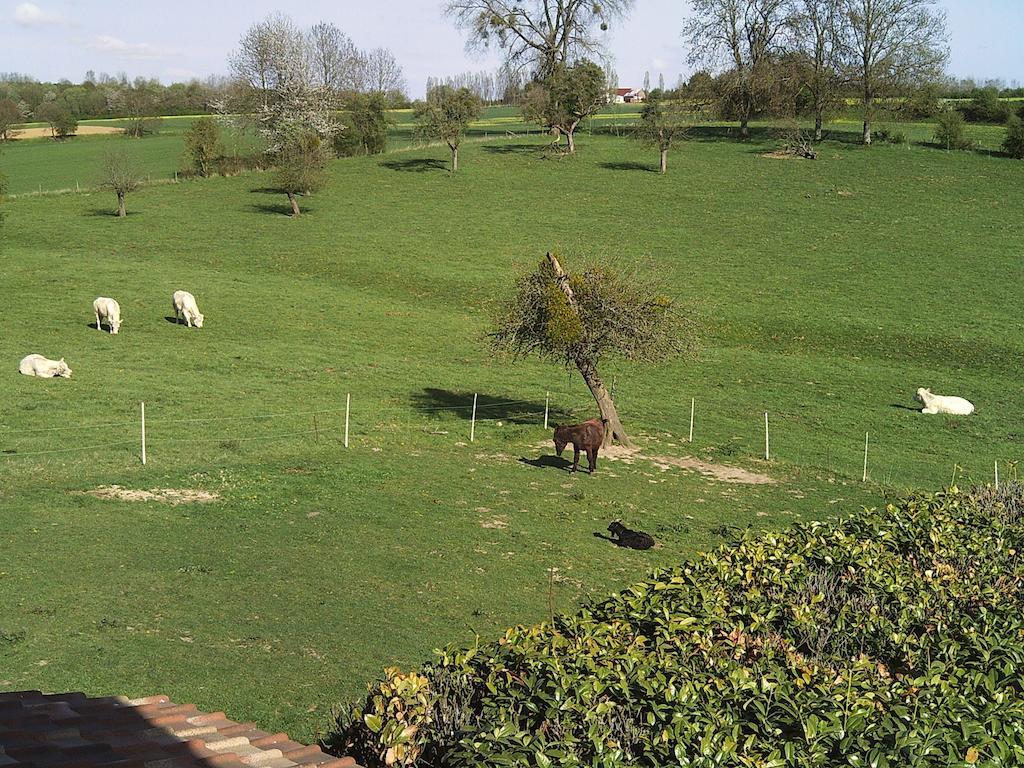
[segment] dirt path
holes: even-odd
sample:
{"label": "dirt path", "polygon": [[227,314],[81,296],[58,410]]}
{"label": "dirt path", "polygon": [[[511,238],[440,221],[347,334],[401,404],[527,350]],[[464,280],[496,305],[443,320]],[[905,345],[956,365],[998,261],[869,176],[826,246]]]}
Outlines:
{"label": "dirt path", "polygon": [[[50,127],[35,127],[12,131],[12,138],[16,140],[43,138],[52,138],[52,133]],[[107,126],[79,125],[75,135],[96,135],[119,134],[123,133],[123,129],[115,127]]]}

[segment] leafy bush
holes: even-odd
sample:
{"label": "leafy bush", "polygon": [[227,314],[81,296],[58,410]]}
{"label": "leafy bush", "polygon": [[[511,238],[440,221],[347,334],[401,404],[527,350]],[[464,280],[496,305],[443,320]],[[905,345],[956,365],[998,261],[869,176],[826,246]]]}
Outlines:
{"label": "leafy bush", "polygon": [[339,157],[359,155],[369,155],[383,153],[387,146],[389,123],[386,100],[383,94],[357,94],[349,100],[348,109],[341,117],[345,129],[336,132],[334,140],[334,151]]}
{"label": "leafy bush", "polygon": [[1010,104],[1000,100],[998,90],[994,88],[974,89],[971,95],[971,99],[963,108],[964,115],[971,122],[1000,124],[1006,122],[1012,111]]}
{"label": "leafy bush", "polygon": [[882,128],[876,132],[875,137],[880,141],[895,145],[906,145],[908,142],[908,137],[904,130],[897,128]]}
{"label": "leafy bush", "polygon": [[1024,657],[1024,489],[1014,484],[1007,488],[920,494],[834,522],[802,524],[780,533],[744,536],[736,546],[705,555],[550,624],[509,629],[496,643],[466,650],[439,651],[434,661],[412,676],[389,669],[364,702],[343,713],[324,745],[336,753],[348,752],[368,766],[584,766],[934,766],[963,765],[1010,766],[1024,764],[1024,693],[1020,675]]}
{"label": "leafy bush", "polygon": [[1013,114],[1007,122],[1006,129],[1006,135],[1002,146],[1004,151],[1012,157],[1018,159],[1024,159],[1024,120]]}
{"label": "leafy bush", "polygon": [[948,150],[969,150],[973,148],[974,142],[966,136],[963,116],[958,110],[950,109],[942,112],[938,117],[935,135],[935,141]]}

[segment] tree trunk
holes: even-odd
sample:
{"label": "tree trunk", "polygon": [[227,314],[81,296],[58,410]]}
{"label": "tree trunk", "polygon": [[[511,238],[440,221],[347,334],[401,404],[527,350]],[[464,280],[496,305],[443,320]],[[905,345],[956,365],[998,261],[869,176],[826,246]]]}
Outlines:
{"label": "tree trunk", "polygon": [[873,106],[873,97],[870,91],[866,89],[864,96],[864,112],[863,135],[863,143],[869,147],[872,141],[871,132],[871,121]]}
{"label": "tree trunk", "polygon": [[[632,443],[624,429],[611,396],[602,381],[595,366],[588,361],[577,362],[577,367],[596,401],[603,421],[607,422],[605,428],[604,447],[611,446],[613,438],[626,447],[631,447]],[[555,255],[549,252],[546,257],[556,277],[556,283],[565,296],[572,310],[579,316],[579,309],[568,276]]]}
{"label": "tree trunk", "polygon": [[124,192],[117,192],[118,206],[117,216],[121,218],[126,217],[125,194]]}
{"label": "tree trunk", "polygon": [[451,163],[451,167],[452,173],[456,173],[458,169],[458,148],[459,147],[455,146],[451,148],[452,158]]}
{"label": "tree trunk", "polygon": [[301,215],[301,212],[297,200],[295,193],[290,191],[286,193],[289,201],[291,205],[292,213],[292,217],[297,217]]}
{"label": "tree trunk", "polygon": [[740,119],[740,134],[742,139],[745,140],[749,139],[750,135],[748,122],[748,117],[745,116]]}
{"label": "tree trunk", "polygon": [[819,107],[816,113],[815,122],[815,141],[819,143],[822,139],[823,131],[823,117],[821,108]]}
{"label": "tree trunk", "polygon": [[575,154],[575,148],[574,135],[575,125],[566,133],[568,145],[568,154]]}
{"label": "tree trunk", "polygon": [[667,163],[668,149],[663,147],[660,151],[660,173],[663,174],[667,173]]}
{"label": "tree trunk", "polygon": [[626,433],[622,424],[612,397],[604,385],[595,367],[587,364],[578,364],[578,369],[598,405],[602,421],[605,422],[605,433],[603,447],[608,448],[615,439],[624,447],[632,447],[632,443]]}

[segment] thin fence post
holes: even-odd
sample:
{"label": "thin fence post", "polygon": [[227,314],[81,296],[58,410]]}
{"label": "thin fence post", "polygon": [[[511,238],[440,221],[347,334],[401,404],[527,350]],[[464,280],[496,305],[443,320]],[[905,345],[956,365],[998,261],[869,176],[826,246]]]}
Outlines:
{"label": "thin fence post", "polygon": [[999,477],[998,464],[998,460],[995,460],[994,466],[995,470],[995,488],[998,492],[999,486]]}
{"label": "thin fence post", "polygon": [[769,419],[768,412],[764,412],[765,432],[765,460],[770,462],[770,454],[769,431]]}
{"label": "thin fence post", "polygon": [[695,413],[695,398],[691,398],[691,409],[690,416],[689,433],[688,442],[692,443],[693,441],[694,417]]}
{"label": "thin fence post", "polygon": [[349,448],[349,434],[350,412],[350,392],[346,396],[345,422],[344,443],[344,448]]}
{"label": "thin fence post", "polygon": [[140,402],[141,424],[141,463],[145,466],[147,462],[146,441],[145,410],[145,406],[144,402]]}
{"label": "thin fence post", "polygon": [[867,478],[868,450],[868,444],[869,434],[867,431],[865,435],[864,456],[862,482],[866,482]]}
{"label": "thin fence post", "polygon": [[477,406],[477,402],[478,394],[474,392],[474,397],[472,409],[471,424],[471,428],[470,441],[473,442],[475,441],[475,423]]}
{"label": "thin fence post", "polygon": [[549,407],[550,393],[546,392],[545,408],[544,417],[544,429],[547,431],[548,427]]}

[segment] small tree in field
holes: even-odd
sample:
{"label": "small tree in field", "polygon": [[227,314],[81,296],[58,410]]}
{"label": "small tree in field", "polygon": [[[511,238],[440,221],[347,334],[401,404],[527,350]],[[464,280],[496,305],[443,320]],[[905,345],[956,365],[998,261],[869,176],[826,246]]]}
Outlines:
{"label": "small tree in field", "polygon": [[683,104],[679,102],[668,102],[662,99],[652,99],[645,103],[636,130],[636,137],[644,143],[658,148],[660,155],[659,169],[662,174],[667,173],[667,160],[668,152],[675,143],[684,139],[691,126],[690,118]]}
{"label": "small tree in field", "polygon": [[580,123],[600,110],[607,102],[607,76],[603,69],[595,63],[584,60],[569,68],[557,63],[550,75],[528,87],[522,110],[525,119],[545,126],[557,136],[566,135],[569,155],[575,153],[575,132]]}
{"label": "small tree in field", "polygon": [[445,142],[452,153],[452,174],[458,171],[458,151],[470,122],[478,118],[481,110],[480,99],[466,87],[456,89],[444,84],[433,88],[428,92],[426,100],[416,108],[415,115],[420,135]]}
{"label": "small tree in field", "polygon": [[276,157],[277,165],[275,175],[276,183],[286,194],[290,203],[293,217],[301,216],[301,212],[298,202],[298,194],[310,194],[325,188],[328,178],[327,170],[328,154],[326,146],[317,134],[307,131],[285,143]]}
{"label": "small tree in field", "polygon": [[141,183],[141,177],[132,159],[123,151],[110,151],[104,156],[103,173],[103,186],[115,192],[118,202],[117,217],[122,218],[126,216],[125,198],[127,194],[136,190]]}
{"label": "small tree in field", "polygon": [[10,139],[13,127],[23,121],[23,116],[21,111],[16,102],[8,98],[0,99],[0,141],[6,141]]}
{"label": "small tree in field", "polygon": [[974,146],[974,142],[966,136],[963,114],[953,107],[945,110],[938,116],[935,133],[935,141],[948,150],[971,150]]}
{"label": "small tree in field", "polygon": [[607,446],[614,439],[627,446],[631,444],[612,399],[599,374],[599,365],[607,357],[616,355],[630,361],[655,362],[692,350],[696,339],[695,325],[678,312],[672,299],[660,292],[649,275],[638,270],[622,270],[613,265],[593,263],[574,275],[565,271],[556,255],[549,253],[536,269],[518,278],[516,295],[504,303],[497,314],[491,339],[493,349],[498,353],[521,359],[533,354],[563,363],[567,368],[578,370],[590,390],[607,425],[605,440]]}
{"label": "small tree in field", "polygon": [[201,117],[194,121],[184,135],[187,152],[194,170],[201,177],[209,176],[212,170],[214,162],[220,153],[220,129],[215,119],[211,117]]}
{"label": "small tree in field", "polygon": [[1011,115],[1006,124],[1006,135],[1002,146],[1005,152],[1015,159],[1024,159],[1024,121],[1016,115]]}
{"label": "small tree in field", "polygon": [[48,102],[39,106],[34,113],[37,118],[48,123],[51,130],[51,134],[54,139],[61,140],[72,136],[77,132],[78,124],[77,119],[73,116],[68,108],[55,102]]}

